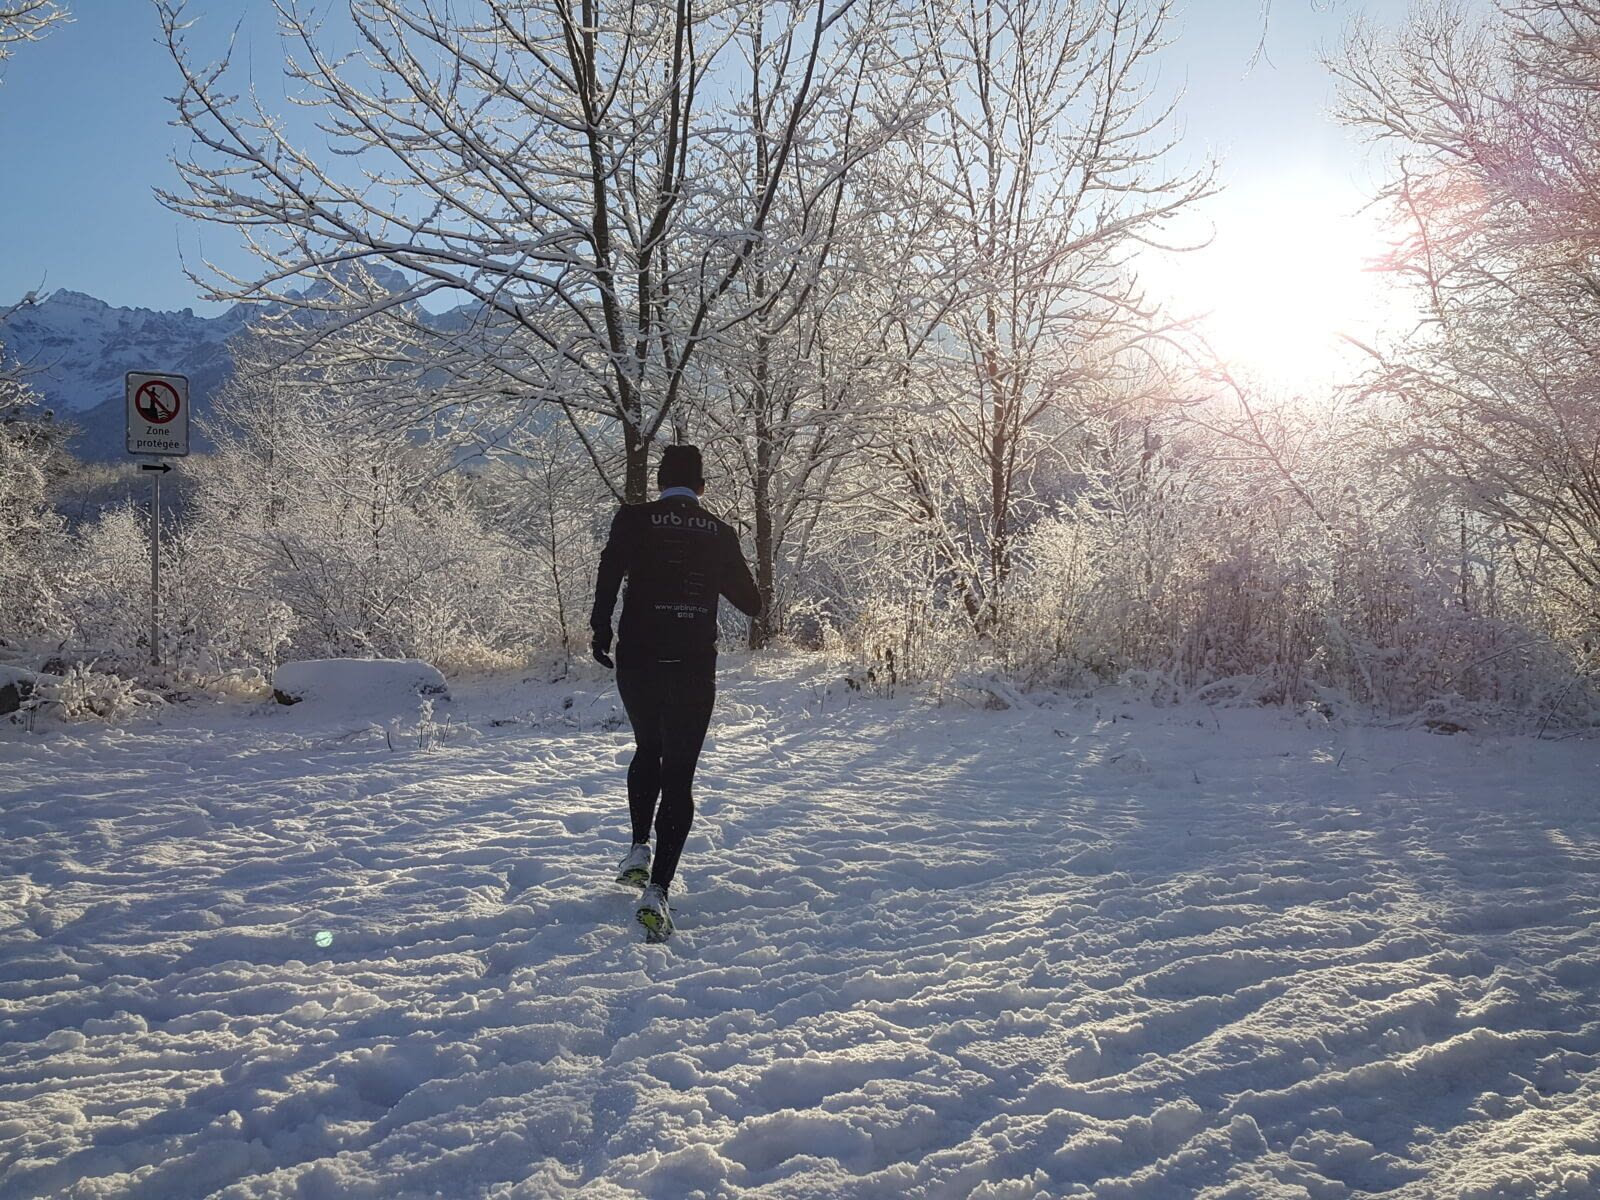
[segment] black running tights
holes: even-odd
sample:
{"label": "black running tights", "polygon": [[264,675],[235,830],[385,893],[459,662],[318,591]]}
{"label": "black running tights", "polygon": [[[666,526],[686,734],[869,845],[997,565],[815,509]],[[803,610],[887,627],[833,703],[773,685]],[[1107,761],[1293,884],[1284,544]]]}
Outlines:
{"label": "black running tights", "polygon": [[692,783],[713,708],[715,693],[715,667],[676,663],[651,663],[635,666],[619,665],[616,671],[618,689],[634,732],[637,749],[627,772],[633,842],[648,842],[653,822],[657,839],[650,882],[669,888],[694,817]]}

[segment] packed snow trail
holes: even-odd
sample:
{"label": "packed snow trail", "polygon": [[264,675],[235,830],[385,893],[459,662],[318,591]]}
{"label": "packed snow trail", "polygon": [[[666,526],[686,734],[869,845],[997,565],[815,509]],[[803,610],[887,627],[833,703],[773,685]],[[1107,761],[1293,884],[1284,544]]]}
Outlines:
{"label": "packed snow trail", "polygon": [[637,893],[609,882],[627,838],[623,772],[630,744],[606,681],[459,687],[452,716],[375,725],[313,705],[177,708],[126,729],[1,726],[0,1197],[191,1197],[988,1197],[1593,1197],[1600,1194],[1600,819],[1595,741],[1547,742],[1324,727],[1280,710],[1151,709],[1098,698],[997,711],[857,695],[816,659],[727,662],[675,904],[680,930],[668,946],[646,946],[631,914]]}

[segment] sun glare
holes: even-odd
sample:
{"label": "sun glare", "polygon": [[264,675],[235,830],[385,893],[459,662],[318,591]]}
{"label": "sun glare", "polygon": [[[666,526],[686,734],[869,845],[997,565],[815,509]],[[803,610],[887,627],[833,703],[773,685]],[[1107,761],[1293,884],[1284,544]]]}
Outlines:
{"label": "sun glare", "polygon": [[1367,342],[1389,311],[1385,285],[1369,266],[1384,249],[1379,228],[1373,220],[1332,209],[1326,202],[1308,202],[1304,191],[1287,188],[1217,206],[1215,240],[1204,248],[1178,257],[1160,276],[1176,314],[1195,317],[1195,325],[1222,361],[1237,374],[1274,389],[1315,395],[1359,370],[1361,354],[1343,338],[1346,334]]}

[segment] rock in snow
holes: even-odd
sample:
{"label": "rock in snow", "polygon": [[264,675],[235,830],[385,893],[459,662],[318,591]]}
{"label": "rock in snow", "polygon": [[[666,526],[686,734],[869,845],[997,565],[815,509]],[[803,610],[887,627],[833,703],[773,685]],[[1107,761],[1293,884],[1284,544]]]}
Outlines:
{"label": "rock in snow", "polygon": [[42,683],[59,682],[55,677],[0,663],[0,716],[18,711]]}
{"label": "rock in snow", "polygon": [[411,659],[313,659],[283,664],[274,671],[272,681],[274,696],[281,704],[289,705],[309,701],[332,706],[345,715],[393,711],[397,705],[408,705],[420,697],[449,698],[449,692],[441,671],[424,661]]}

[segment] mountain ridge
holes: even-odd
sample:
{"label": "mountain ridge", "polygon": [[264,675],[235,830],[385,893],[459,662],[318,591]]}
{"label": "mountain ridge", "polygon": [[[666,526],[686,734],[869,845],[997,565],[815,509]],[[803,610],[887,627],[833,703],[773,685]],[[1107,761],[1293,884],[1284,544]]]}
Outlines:
{"label": "mountain ridge", "polygon": [[[226,343],[255,316],[249,305],[238,304],[214,317],[199,316],[188,308],[174,312],[137,307],[115,306],[83,292],[63,288],[16,309],[0,323],[0,341],[7,357],[28,370],[28,382],[60,420],[75,428],[68,447],[84,461],[110,461],[124,457],[124,376],[129,370],[181,373],[190,378],[191,418],[208,415],[216,393],[230,376],[234,367]],[[206,448],[203,432],[194,428],[195,449]]]}
{"label": "mountain ridge", "polygon": [[[198,452],[212,448],[204,427],[216,397],[235,371],[228,341],[278,306],[239,303],[213,316],[198,315],[189,307],[174,311],[114,305],[78,290],[60,289],[35,300],[26,300],[0,319],[0,356],[25,368],[30,385],[60,422],[72,429],[67,448],[85,462],[110,462],[126,459],[124,375],[130,371],[177,373],[189,378],[192,449]],[[392,292],[405,289],[405,278],[392,269],[367,267],[367,275]],[[313,295],[327,284],[313,284],[306,292]],[[454,312],[439,317],[445,322]]]}

